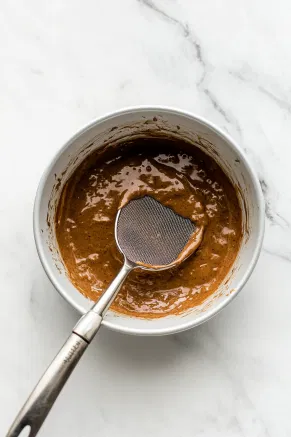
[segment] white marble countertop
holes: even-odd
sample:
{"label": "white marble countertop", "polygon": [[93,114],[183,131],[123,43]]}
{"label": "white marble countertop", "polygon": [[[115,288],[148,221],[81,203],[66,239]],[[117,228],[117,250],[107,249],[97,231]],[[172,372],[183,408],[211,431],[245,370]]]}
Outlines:
{"label": "white marble countertop", "polygon": [[266,200],[266,233],[262,255],[250,280],[236,300],[213,320],[193,330],[177,335],[158,338],[141,338],[122,335],[103,329],[90,348],[64,390],[40,433],[44,437],[134,436],[197,437],[286,437],[291,435],[290,407],[291,393],[291,316],[290,264],[291,260],[291,96],[290,3],[286,0],[267,2],[260,0],[233,1],[195,0],[109,0],[105,1],[57,0],[42,2],[35,0],[3,0],[0,12],[0,117],[1,168],[0,177],[0,340],[1,344],[0,401],[0,436],[4,435],[19,408],[79,317],[50,285],[37,257],[32,232],[32,211],[35,192],[40,177],[49,160],[68,137],[93,118],[128,105],[155,104],[174,106],[197,113],[214,122],[232,135],[246,152],[258,172]]}

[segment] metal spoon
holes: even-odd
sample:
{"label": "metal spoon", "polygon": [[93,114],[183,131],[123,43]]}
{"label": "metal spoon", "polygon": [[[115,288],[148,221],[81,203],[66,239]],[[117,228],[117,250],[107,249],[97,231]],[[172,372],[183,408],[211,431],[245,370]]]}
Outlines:
{"label": "metal spoon", "polygon": [[[115,237],[118,248],[124,256],[124,262],[123,266],[108,288],[91,309],[80,319],[67,340],[38,383],[17,416],[6,437],[18,437],[23,430],[28,431],[27,437],[32,437],[36,436],[55,401],[70,375],[100,327],[104,316],[121,287],[127,276],[132,270],[138,268],[157,271],[167,269],[181,262],[194,251],[199,244],[202,237],[202,231],[196,232],[195,225],[191,221],[180,216],[151,197],[147,196],[131,201],[118,212],[115,224]],[[189,245],[194,234],[197,237],[189,250]]]}

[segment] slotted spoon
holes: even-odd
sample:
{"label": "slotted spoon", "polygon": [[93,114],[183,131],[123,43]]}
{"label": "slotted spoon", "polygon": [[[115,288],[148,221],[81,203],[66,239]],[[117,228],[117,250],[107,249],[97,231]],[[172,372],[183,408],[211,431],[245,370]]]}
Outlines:
{"label": "slotted spoon", "polygon": [[124,264],[120,271],[108,288],[92,308],[78,322],[68,339],[50,365],[36,386],[16,418],[6,437],[18,437],[25,429],[25,436],[30,437],[36,436],[56,399],[79,360],[101,326],[102,319],[117,294],[130,271],[136,268],[148,270],[162,270],[172,267],[189,241],[195,230],[195,226],[191,220],[182,217],[169,208],[149,196],[132,200],[118,212],[115,224],[115,237],[118,248],[124,256]]}

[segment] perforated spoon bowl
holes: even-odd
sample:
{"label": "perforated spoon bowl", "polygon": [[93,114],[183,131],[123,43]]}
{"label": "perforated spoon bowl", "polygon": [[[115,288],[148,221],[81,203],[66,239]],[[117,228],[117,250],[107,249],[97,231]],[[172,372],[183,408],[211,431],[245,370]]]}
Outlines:
{"label": "perforated spoon bowl", "polygon": [[[108,288],[90,310],[78,322],[68,339],[50,365],[36,386],[16,418],[6,437],[19,437],[25,429],[26,437],[32,437],[36,436],[56,399],[79,360],[100,328],[103,317],[113,301],[130,271],[136,268],[141,268],[147,270],[163,270],[172,267],[186,259],[198,246],[202,237],[202,231],[196,229],[191,220],[182,217],[169,208],[149,196],[132,200],[118,212],[115,224],[115,237],[118,248],[124,256],[124,264],[120,271]],[[189,251],[189,245],[194,234],[196,237]]]}

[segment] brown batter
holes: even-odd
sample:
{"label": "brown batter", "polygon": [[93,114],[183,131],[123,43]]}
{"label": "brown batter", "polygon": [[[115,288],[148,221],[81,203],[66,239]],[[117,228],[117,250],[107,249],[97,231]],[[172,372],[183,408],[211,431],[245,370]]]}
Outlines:
{"label": "brown batter", "polygon": [[116,247],[114,235],[114,226],[117,210],[130,199],[148,194],[175,210],[180,215],[190,218],[200,228],[204,228],[203,239],[197,251],[179,266],[160,272],[132,271],[112,306],[115,311],[135,316],[152,318],[180,313],[191,307],[198,305],[216,290],[229,271],[236,257],[241,243],[242,231],[241,211],[235,189],[225,174],[212,158],[187,143],[169,139],[150,139],[134,140],[116,148],[112,147],[95,152],[78,167],[64,187],[58,207],[56,222],[56,233],[60,251],[71,281],[82,294],[95,301],[106,288],[121,268],[123,261],[122,256]]}

